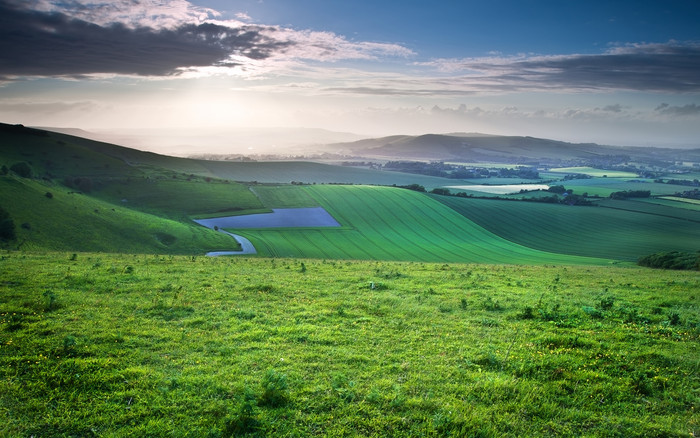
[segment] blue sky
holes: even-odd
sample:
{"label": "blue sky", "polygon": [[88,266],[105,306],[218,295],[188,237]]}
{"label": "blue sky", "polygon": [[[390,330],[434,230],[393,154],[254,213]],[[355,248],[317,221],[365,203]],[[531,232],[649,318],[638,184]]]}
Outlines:
{"label": "blue sky", "polygon": [[181,129],[307,127],[374,135],[468,132],[545,137],[569,141],[629,145],[700,146],[700,1],[673,1],[452,1],[183,0],[0,0],[0,121],[30,125],[76,127],[86,129]]}

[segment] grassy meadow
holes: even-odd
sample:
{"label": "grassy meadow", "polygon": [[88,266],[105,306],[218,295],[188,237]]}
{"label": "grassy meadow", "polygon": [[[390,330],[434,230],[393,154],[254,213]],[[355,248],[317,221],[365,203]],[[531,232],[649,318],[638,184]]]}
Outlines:
{"label": "grassy meadow", "polygon": [[0,436],[175,436],[188,437],[270,436],[514,436],[688,437],[700,434],[700,307],[700,277],[697,272],[661,271],[639,268],[413,263],[173,256],[12,252],[1,255],[0,268]]}
{"label": "grassy meadow", "polygon": [[[11,219],[15,236],[0,242],[0,436],[45,437],[265,437],[441,436],[494,437],[684,437],[700,435],[700,274],[696,271],[663,271],[632,266],[638,257],[662,251],[697,252],[700,228],[696,205],[671,199],[598,200],[598,207],[575,207],[541,203],[438,196],[387,186],[419,184],[429,189],[462,182],[458,180],[310,163],[229,163],[167,157],[59,134],[0,124],[0,202],[4,233]],[[259,255],[205,258],[207,251],[236,250],[239,245],[228,235],[197,225],[192,219],[322,206],[342,225],[336,228],[288,228],[228,230],[251,239]],[[680,186],[598,176],[598,169],[586,168],[596,178],[562,182],[568,189],[605,196],[614,191],[650,189],[654,195],[672,195]],[[21,161],[27,173],[7,169]]]}

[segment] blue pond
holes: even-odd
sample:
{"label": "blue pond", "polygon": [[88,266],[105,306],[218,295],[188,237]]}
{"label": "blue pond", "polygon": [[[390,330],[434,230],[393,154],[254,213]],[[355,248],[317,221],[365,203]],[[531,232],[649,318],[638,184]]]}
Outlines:
{"label": "blue pond", "polygon": [[263,228],[318,227],[340,227],[341,225],[322,207],[315,207],[311,208],[303,208],[273,209],[273,213],[268,213],[223,217],[207,219],[195,220],[199,224],[209,228],[214,228],[214,227],[230,229]]}

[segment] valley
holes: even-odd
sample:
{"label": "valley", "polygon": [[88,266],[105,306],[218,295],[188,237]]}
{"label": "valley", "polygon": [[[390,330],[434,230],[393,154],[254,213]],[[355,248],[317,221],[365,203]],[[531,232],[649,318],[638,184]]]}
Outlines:
{"label": "valley", "polygon": [[[366,165],[373,157],[361,156],[353,166],[307,161],[212,161],[164,156],[63,134],[0,124],[0,414],[0,436],[484,436],[582,436],[679,437],[697,434],[700,424],[698,413],[700,323],[698,257],[700,234],[695,151],[674,151],[683,161],[606,164],[559,150],[556,167],[530,160],[522,172],[514,154],[486,163],[439,152],[463,167],[448,170],[463,174],[435,176]],[[412,170],[446,166],[416,160]]]}

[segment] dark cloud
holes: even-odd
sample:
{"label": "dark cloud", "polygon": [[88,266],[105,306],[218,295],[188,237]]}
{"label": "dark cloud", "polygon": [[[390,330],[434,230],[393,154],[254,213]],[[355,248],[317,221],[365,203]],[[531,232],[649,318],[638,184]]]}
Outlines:
{"label": "dark cloud", "polygon": [[689,116],[700,115],[700,105],[696,104],[687,104],[683,106],[672,106],[667,103],[663,103],[655,108],[655,111],[661,114],[673,116]]}
{"label": "dark cloud", "polygon": [[479,71],[493,74],[495,78],[499,78],[505,87],[524,88],[557,88],[607,90],[611,89],[645,91],[672,92],[700,92],[700,44],[696,43],[683,44],[671,42],[664,44],[649,44],[628,46],[614,49],[599,55],[576,55],[535,57],[527,59],[493,63],[485,62],[470,63],[469,67]]}
{"label": "dark cloud", "polygon": [[185,24],[169,29],[155,29],[148,27],[131,28],[119,23],[102,26],[73,18],[57,12],[51,13],[20,9],[0,0],[0,77],[33,76],[80,76],[102,73],[153,76],[164,76],[177,74],[182,68],[212,66],[236,66],[235,62],[230,61],[232,55],[245,57],[254,60],[264,59],[289,46],[289,42],[276,40],[269,36],[272,30],[261,26],[249,25],[233,28],[211,23],[197,24]]}

